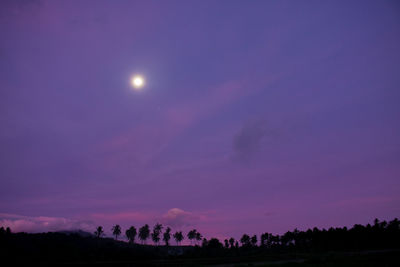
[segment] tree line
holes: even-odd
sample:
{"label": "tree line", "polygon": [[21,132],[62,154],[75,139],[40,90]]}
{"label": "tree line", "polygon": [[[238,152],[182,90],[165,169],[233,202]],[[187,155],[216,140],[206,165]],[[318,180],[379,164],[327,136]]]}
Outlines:
{"label": "tree line", "polygon": [[[202,236],[202,234],[195,229],[189,231],[186,235],[191,245],[206,247],[224,248],[229,249],[262,247],[271,249],[282,248],[298,248],[302,249],[319,248],[324,249],[347,248],[386,247],[398,247],[398,241],[400,238],[400,221],[396,218],[389,222],[376,220],[371,224],[365,226],[358,224],[349,229],[346,227],[339,228],[319,229],[317,227],[303,231],[296,229],[289,231],[282,235],[276,235],[266,232],[259,235],[253,235],[243,234],[239,240],[232,237],[224,240],[222,244],[218,238],[212,238],[208,240]],[[182,231],[177,231],[172,234],[170,226],[164,230],[163,224],[157,223],[151,230],[148,224],[146,224],[137,230],[133,225],[124,231],[129,243],[134,243],[137,237],[144,245],[149,238],[153,241],[155,245],[160,245],[161,239],[165,246],[170,246],[171,236],[175,241],[178,246],[186,238]],[[122,234],[122,230],[121,226],[117,224],[112,227],[112,232],[116,240]],[[96,237],[101,238],[104,234],[104,230],[102,226],[98,226],[94,233]]]}
{"label": "tree line", "polygon": [[[144,245],[150,236],[155,245],[160,245],[161,238],[166,246],[169,246],[170,244],[171,237],[173,237],[177,245],[181,244],[185,237],[182,231],[177,231],[173,234],[171,233],[172,229],[168,226],[163,233],[164,226],[158,222],[151,231],[148,223],[141,227],[137,231],[136,227],[132,226],[125,230],[125,235],[127,239],[128,239],[129,243],[135,243],[137,236]],[[203,237],[195,228],[187,233],[187,238],[190,240],[191,244],[196,244],[197,246]],[[116,241],[118,238],[122,233],[122,229],[120,225],[116,224],[111,229],[112,233],[115,237]],[[102,226],[98,226],[95,231],[94,235],[99,238],[104,235],[104,230]]]}

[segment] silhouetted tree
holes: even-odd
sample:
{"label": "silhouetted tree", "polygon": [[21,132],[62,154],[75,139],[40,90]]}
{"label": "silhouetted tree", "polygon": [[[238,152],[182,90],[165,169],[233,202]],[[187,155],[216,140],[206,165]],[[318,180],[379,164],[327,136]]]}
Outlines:
{"label": "silhouetted tree", "polygon": [[[11,230],[8,226],[6,229],[3,227],[1,227],[0,230],[0,238],[7,237],[5,236],[10,236],[11,234]],[[1,246],[1,242],[0,244]]]}
{"label": "silhouetted tree", "polygon": [[395,231],[399,230],[400,226],[400,222],[396,217],[395,219],[389,222],[387,229],[390,231]]}
{"label": "silhouetted tree", "polygon": [[127,229],[125,233],[130,243],[134,243],[137,233],[136,227],[132,226],[128,229]]}
{"label": "silhouetted tree", "polygon": [[227,238],[226,240],[225,238],[224,243],[225,248],[229,248],[229,243]]}
{"label": "silhouetted tree", "polygon": [[97,238],[100,238],[104,233],[103,227],[102,226],[98,226],[96,229],[96,231],[94,233]]}
{"label": "silhouetted tree", "polygon": [[250,246],[251,242],[250,244],[250,236],[246,234],[243,234],[243,235],[240,240],[240,241],[243,247],[244,246]]}
{"label": "silhouetted tree", "polygon": [[115,237],[116,241],[118,238],[118,237],[121,233],[121,228],[118,224],[112,227],[112,232]]}
{"label": "silhouetted tree", "polygon": [[169,246],[169,241],[171,237],[170,231],[171,233],[171,228],[169,227],[167,227],[166,230],[163,235],[163,241],[164,241],[166,246]]}
{"label": "silhouetted tree", "polygon": [[221,248],[223,247],[222,243],[216,238],[211,238],[208,243],[207,247],[212,249],[216,249]]}
{"label": "silhouetted tree", "polygon": [[197,245],[202,239],[202,235],[198,232],[196,232],[196,237],[195,237]]}
{"label": "silhouetted tree", "polygon": [[374,227],[379,228],[379,220],[380,219],[376,218],[374,220]]}
{"label": "silhouetted tree", "polygon": [[138,238],[139,236],[139,238],[142,242],[142,244],[144,244],[148,238],[150,234],[150,231],[149,226],[150,225],[146,224],[140,228],[139,231]]}
{"label": "silhouetted tree", "polygon": [[293,239],[294,241],[293,234],[293,233],[289,231],[285,233],[281,238],[281,242],[284,246],[288,246],[292,244],[293,244]]}
{"label": "silhouetted tree", "polygon": [[208,243],[208,240],[205,238],[203,238],[202,243],[202,247],[207,247]]}
{"label": "silhouetted tree", "polygon": [[174,233],[174,234],[173,236],[178,246],[179,244],[180,246],[181,241],[185,238],[184,237],[182,233],[182,231],[181,231]]}
{"label": "silhouetted tree", "polygon": [[261,233],[260,240],[260,245],[263,247],[267,245],[268,237],[268,233],[263,233],[262,235]]}
{"label": "silhouetted tree", "polygon": [[257,237],[257,235],[253,235],[251,238],[251,242],[252,246],[257,246],[257,240],[258,242]]}
{"label": "silhouetted tree", "polygon": [[232,237],[229,239],[230,248],[234,248],[235,239]]}
{"label": "silhouetted tree", "polygon": [[187,236],[190,241],[191,246],[192,244],[192,240],[196,238],[196,235],[197,231],[198,230],[194,229],[190,231],[189,231],[187,235]]}
{"label": "silhouetted tree", "polygon": [[160,240],[160,236],[162,229],[162,225],[158,223],[154,226],[153,231],[151,235],[153,241],[157,246]]}
{"label": "silhouetted tree", "polygon": [[271,244],[274,245],[279,245],[281,240],[280,236],[278,235],[274,236],[276,235],[272,235],[270,236],[271,240]]}

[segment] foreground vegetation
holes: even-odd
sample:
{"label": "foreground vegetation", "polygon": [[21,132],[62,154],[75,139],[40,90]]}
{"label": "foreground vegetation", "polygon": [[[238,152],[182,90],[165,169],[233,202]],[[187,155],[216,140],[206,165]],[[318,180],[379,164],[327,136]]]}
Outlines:
{"label": "foreground vegetation", "polygon": [[[202,235],[194,229],[190,231],[185,235],[191,242],[191,246],[172,246],[169,242],[171,235],[179,244],[184,237],[182,232],[172,234],[170,228],[165,229],[158,223],[151,232],[149,227],[145,225],[136,233],[136,229],[131,227],[125,230],[125,234],[130,242],[117,241],[123,230],[117,225],[112,228],[116,239],[100,237],[104,234],[101,228],[97,227],[95,235],[84,235],[77,233],[43,233],[39,234],[17,233],[12,233],[10,229],[0,228],[0,250],[4,261],[18,263],[62,263],[66,264],[89,263],[100,265],[133,266],[178,266],[195,265],[199,266],[219,264],[225,266],[253,264],[259,266],[267,266],[278,263],[284,266],[396,266],[400,264],[400,222],[396,219],[389,222],[375,220],[373,225],[356,225],[350,229],[345,228],[331,228],[327,230],[315,228],[304,231],[294,230],[283,235],[261,234],[259,242],[257,236],[243,235],[239,242],[228,238],[222,242],[215,238],[208,239],[198,237]],[[143,243],[150,235],[156,246],[135,243],[136,234]],[[165,245],[159,245],[162,237]]]}

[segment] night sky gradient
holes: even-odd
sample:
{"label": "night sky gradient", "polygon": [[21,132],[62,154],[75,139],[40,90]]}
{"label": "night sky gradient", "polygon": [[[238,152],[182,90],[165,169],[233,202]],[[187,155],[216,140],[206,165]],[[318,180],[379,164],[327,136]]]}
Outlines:
{"label": "night sky gradient", "polygon": [[[400,215],[400,3],[396,1],[129,1],[2,1],[0,6],[0,223],[15,230],[32,232],[81,228],[93,232],[96,225],[103,225],[109,235],[111,226],[117,223],[123,226],[162,223],[185,231],[194,227],[207,237],[239,237],[242,233],[257,234],[263,232],[282,233],[295,228],[342,226],[371,223],[375,218],[390,220]],[[130,79],[134,73],[146,77],[146,86],[140,91],[131,90]]]}

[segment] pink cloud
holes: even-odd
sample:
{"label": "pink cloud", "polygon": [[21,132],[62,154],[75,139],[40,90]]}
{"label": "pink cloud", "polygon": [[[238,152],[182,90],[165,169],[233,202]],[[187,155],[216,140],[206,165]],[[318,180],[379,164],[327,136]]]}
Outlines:
{"label": "pink cloud", "polygon": [[93,223],[90,221],[76,220],[68,219],[60,217],[52,217],[38,216],[36,217],[24,216],[13,214],[0,213],[0,225],[3,227],[9,227],[14,232],[29,232],[33,233],[46,232],[68,230],[83,230],[91,232],[94,227]]}
{"label": "pink cloud", "polygon": [[174,227],[192,226],[199,222],[201,220],[205,219],[205,217],[206,216],[197,214],[190,212],[188,212],[178,208],[172,208],[165,214],[163,216],[161,221],[165,224]]}

